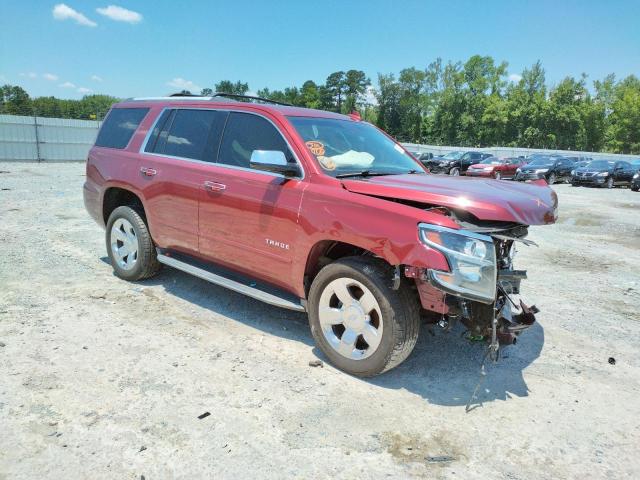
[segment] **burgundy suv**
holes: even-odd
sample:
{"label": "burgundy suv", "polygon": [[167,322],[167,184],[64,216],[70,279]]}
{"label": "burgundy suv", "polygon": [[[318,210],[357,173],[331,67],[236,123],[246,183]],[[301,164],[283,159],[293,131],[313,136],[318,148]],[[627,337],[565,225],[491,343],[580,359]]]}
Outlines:
{"label": "burgundy suv", "polygon": [[422,318],[445,325],[460,320],[475,339],[485,338],[494,352],[500,343],[514,343],[516,335],[534,322],[533,310],[517,299],[525,272],[512,267],[516,243],[526,241],[528,226],[554,223],[557,215],[557,196],[547,185],[431,175],[401,146],[379,129],[353,116],[287,106],[239,101],[224,96],[133,99],[112,106],[88,158],[84,196],[87,211],[106,231],[106,247],[116,275],[131,282],[151,277],[165,264],[274,305],[308,313],[313,337],[332,364],[354,375],[371,376],[389,370],[407,358],[416,342]]}

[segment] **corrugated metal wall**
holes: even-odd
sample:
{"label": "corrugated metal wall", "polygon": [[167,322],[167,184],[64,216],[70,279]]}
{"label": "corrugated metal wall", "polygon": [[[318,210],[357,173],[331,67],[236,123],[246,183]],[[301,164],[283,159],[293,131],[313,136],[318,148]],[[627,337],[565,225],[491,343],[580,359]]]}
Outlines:
{"label": "corrugated metal wall", "polygon": [[86,160],[88,152],[96,137],[101,122],[96,121],[8,115],[0,115],[0,160],[9,161],[79,161]]}

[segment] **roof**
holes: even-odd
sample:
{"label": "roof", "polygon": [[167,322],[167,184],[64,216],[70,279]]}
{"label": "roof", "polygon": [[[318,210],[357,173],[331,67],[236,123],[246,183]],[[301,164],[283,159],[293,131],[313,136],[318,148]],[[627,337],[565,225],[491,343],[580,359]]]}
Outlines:
{"label": "roof", "polygon": [[327,111],[300,107],[279,105],[264,103],[258,103],[244,102],[222,97],[186,97],[144,97],[128,99],[118,103],[114,104],[115,108],[133,107],[138,106],[168,105],[175,107],[221,108],[238,107],[242,109],[275,113],[284,116],[331,118],[354,121],[349,116]]}

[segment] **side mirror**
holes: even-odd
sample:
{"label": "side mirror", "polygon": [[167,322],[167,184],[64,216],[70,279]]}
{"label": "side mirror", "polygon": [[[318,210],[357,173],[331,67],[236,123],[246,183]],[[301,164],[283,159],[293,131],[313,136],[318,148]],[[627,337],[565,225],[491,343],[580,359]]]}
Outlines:
{"label": "side mirror", "polygon": [[298,166],[298,165],[287,162],[287,160],[284,153],[280,151],[262,150],[254,150],[251,155],[250,160],[250,167],[257,170],[266,171],[283,175],[286,177],[293,177],[302,175]]}

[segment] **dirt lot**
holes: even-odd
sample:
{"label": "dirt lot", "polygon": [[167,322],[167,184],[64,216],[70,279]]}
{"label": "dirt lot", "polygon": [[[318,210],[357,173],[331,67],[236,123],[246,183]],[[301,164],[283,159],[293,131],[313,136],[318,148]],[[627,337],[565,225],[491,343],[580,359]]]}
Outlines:
{"label": "dirt lot", "polygon": [[103,232],[85,213],[81,198],[84,164],[0,164],[0,478],[346,478],[454,478],[465,479],[640,478],[640,418],[638,414],[640,391],[640,194],[627,189],[599,190],[559,185],[560,222],[553,226],[532,228],[530,236],[541,248],[520,247],[516,265],[530,270],[524,296],[540,307],[539,324],[523,335],[518,344],[503,350],[499,364],[491,365],[476,408],[467,414],[464,407],[477,381],[482,347],[459,338],[460,331],[430,335],[424,328],[414,354],[400,367],[371,381],[352,378],[328,366],[311,368],[308,361],[323,357],[313,345],[305,316],[271,307],[167,268],[157,278],[133,285],[117,279],[106,261]]}

